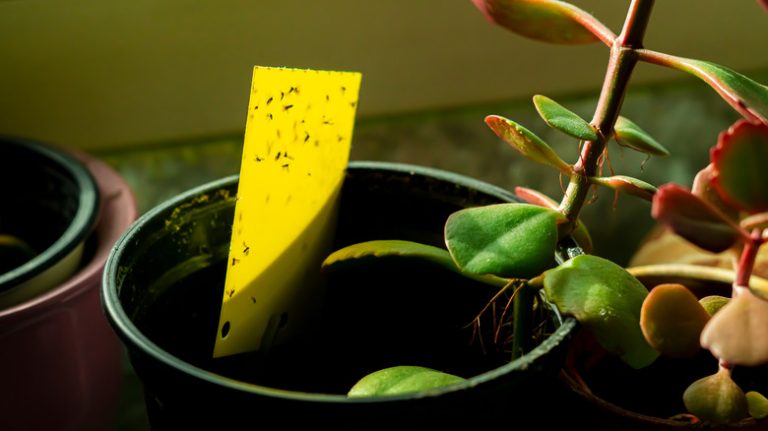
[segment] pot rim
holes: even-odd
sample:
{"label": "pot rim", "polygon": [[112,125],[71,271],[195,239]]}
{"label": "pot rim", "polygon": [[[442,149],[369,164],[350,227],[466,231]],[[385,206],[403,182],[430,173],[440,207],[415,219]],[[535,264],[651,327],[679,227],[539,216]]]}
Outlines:
{"label": "pot rim", "polygon": [[[136,327],[122,307],[115,283],[119,276],[119,262],[125,246],[137,234],[142,231],[147,222],[165,211],[210,189],[214,189],[237,181],[239,175],[231,175],[193,188],[156,206],[143,215],[128,228],[114,246],[105,268],[102,285],[102,302],[109,320],[122,338],[169,367],[216,385],[259,395],[303,401],[364,404],[394,402],[437,397],[484,384],[515,370],[531,368],[534,363],[569,337],[578,324],[574,318],[566,317],[558,328],[538,346],[525,355],[513,361],[461,382],[425,391],[408,394],[373,397],[350,398],[345,395],[286,390],[244,382],[215,373],[193,365],[169,353],[150,340]],[[428,167],[398,163],[370,161],[351,161],[347,167],[359,170],[383,170],[431,177],[442,180],[446,180],[501,196],[512,196],[509,192],[501,188],[466,176]]]}
{"label": "pot rim", "polygon": [[87,287],[101,281],[101,272],[113,244],[124,231],[138,216],[137,203],[129,185],[114,169],[99,159],[74,150],[73,155],[85,164],[97,184],[102,205],[93,233],[97,238],[93,253],[89,260],[83,262],[75,274],[52,289],[18,304],[0,310],[0,323],[13,319],[23,319],[27,316],[38,316],[40,312],[56,304],[72,300],[89,291]]}
{"label": "pot rim", "polygon": [[36,153],[52,161],[60,170],[65,172],[72,177],[79,190],[78,201],[78,207],[69,225],[61,235],[46,249],[25,263],[7,272],[0,274],[0,294],[10,292],[17,286],[46,271],[70,253],[87,238],[98,218],[100,199],[96,182],[87,167],[71,155],[62,150],[34,141],[5,136],[0,136],[0,144],[17,146],[31,153]]}

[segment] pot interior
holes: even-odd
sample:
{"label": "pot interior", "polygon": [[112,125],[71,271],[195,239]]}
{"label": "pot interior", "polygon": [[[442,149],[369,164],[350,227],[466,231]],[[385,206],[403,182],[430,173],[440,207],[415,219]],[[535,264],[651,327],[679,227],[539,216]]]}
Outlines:
{"label": "pot interior", "polygon": [[[324,274],[319,270],[306,275],[306,280],[324,291],[320,319],[299,338],[266,352],[250,353],[215,359],[211,358],[217,329],[237,183],[233,178],[162,207],[143,219],[119,249],[116,276],[121,304],[133,323],[150,341],[180,360],[227,377],[271,387],[311,392],[344,394],[360,377],[381,368],[398,365],[423,365],[468,378],[509,362],[509,354],[473,339],[473,319],[497,291],[436,267],[397,259],[383,259],[343,271]],[[486,186],[484,191],[440,177],[413,174],[406,169],[384,171],[363,166],[349,171],[343,186],[334,248],[362,241],[378,239],[404,239],[442,246],[443,225],[449,214],[461,208],[515,199],[500,189]],[[291,316],[285,316],[281,324],[289,324]],[[486,321],[487,329],[493,329],[493,322]]]}

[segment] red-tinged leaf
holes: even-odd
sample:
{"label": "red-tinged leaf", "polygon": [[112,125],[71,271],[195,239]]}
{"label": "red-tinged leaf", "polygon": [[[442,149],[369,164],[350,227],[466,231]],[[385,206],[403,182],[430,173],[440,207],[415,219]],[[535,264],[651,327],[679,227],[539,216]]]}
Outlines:
{"label": "red-tinged leaf", "polygon": [[757,125],[741,119],[727,130],[719,135],[718,143],[711,151],[711,158],[714,169],[712,184],[722,199],[730,205],[751,213],[768,211],[768,125],[761,124]]}
{"label": "red-tinged leaf", "polygon": [[524,127],[510,120],[500,116],[492,115],[485,118],[485,122],[494,132],[498,136],[518,151],[524,156],[539,163],[551,166],[557,169],[562,173],[568,175],[572,172],[572,167],[564,161],[553,151],[551,147],[542,140],[535,134]]}
{"label": "red-tinged leaf", "polygon": [[739,211],[722,200],[719,193],[715,189],[712,183],[712,180],[715,174],[715,167],[711,162],[709,165],[698,172],[694,179],[693,184],[692,193],[702,199],[706,201],[714,207],[718,209],[722,214],[728,217],[732,220],[738,220],[739,216]]}
{"label": "red-tinged leaf", "polygon": [[592,183],[610,188],[614,190],[639,197],[651,201],[657,190],[654,186],[638,179],[631,177],[620,175],[608,177],[592,177],[589,179]]}
{"label": "red-tinged leaf", "polygon": [[[557,210],[559,206],[557,202],[541,192],[531,189],[523,187],[515,187],[515,195],[527,203],[543,207]],[[587,254],[591,254],[593,250],[593,244],[590,233],[580,219],[577,219],[573,232],[570,234],[574,240],[582,249]]]}
{"label": "red-tinged leaf", "polygon": [[757,2],[767,13],[768,11],[768,0],[757,0]]}
{"label": "red-tinged leaf", "polygon": [[719,252],[729,249],[741,234],[710,205],[687,190],[675,184],[666,184],[659,188],[653,199],[652,212],[653,217],[690,242],[706,250],[714,252]]}
{"label": "red-tinged leaf", "polygon": [[704,61],[673,56],[649,50],[638,50],[639,58],[645,61],[680,70],[691,74],[701,79],[716,91],[728,103],[745,118],[751,122],[768,124],[768,87],[724,66]]}
{"label": "red-tinged leaf", "polygon": [[615,37],[611,31],[590,14],[568,3],[552,0],[472,0],[475,6],[492,22],[525,37],[546,42],[565,44],[584,44],[596,42],[601,40],[609,46]]}

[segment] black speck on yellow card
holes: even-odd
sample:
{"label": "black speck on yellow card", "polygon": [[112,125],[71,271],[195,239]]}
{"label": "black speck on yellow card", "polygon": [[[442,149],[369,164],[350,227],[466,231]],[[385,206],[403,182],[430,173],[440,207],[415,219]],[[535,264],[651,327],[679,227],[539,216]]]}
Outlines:
{"label": "black speck on yellow card", "polygon": [[268,348],[274,341],[301,329],[304,319],[317,307],[320,294],[307,277],[317,273],[331,240],[335,206],[348,160],[361,79],[360,73],[255,67],[253,75],[234,220],[219,324],[214,353],[215,357]]}

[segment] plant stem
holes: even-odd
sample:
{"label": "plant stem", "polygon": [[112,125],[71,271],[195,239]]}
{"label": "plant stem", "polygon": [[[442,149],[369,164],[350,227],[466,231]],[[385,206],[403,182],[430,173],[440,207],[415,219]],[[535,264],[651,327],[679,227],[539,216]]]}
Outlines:
{"label": "plant stem", "polygon": [[598,130],[598,140],[584,142],[579,159],[574,165],[574,172],[571,176],[568,187],[559,208],[569,221],[570,229],[573,228],[591,187],[589,177],[597,175],[601,159],[608,139],[612,136],[614,124],[619,115],[628,83],[638,59],[637,50],[642,48],[642,42],[655,0],[633,0],[630,5],[622,31],[612,45],[603,85],[592,123]]}
{"label": "plant stem", "polygon": [[513,334],[512,357],[514,359],[521,357],[530,349],[533,343],[532,335],[533,327],[532,313],[534,300],[534,295],[536,290],[527,285],[523,285],[517,293],[513,301],[513,307],[514,325]]}
{"label": "plant stem", "polygon": [[[761,229],[752,229],[752,231],[748,239],[744,244],[736,270],[736,275],[734,285],[737,286],[748,287],[755,261],[759,248],[763,242]],[[737,294],[735,288],[732,297]]]}

